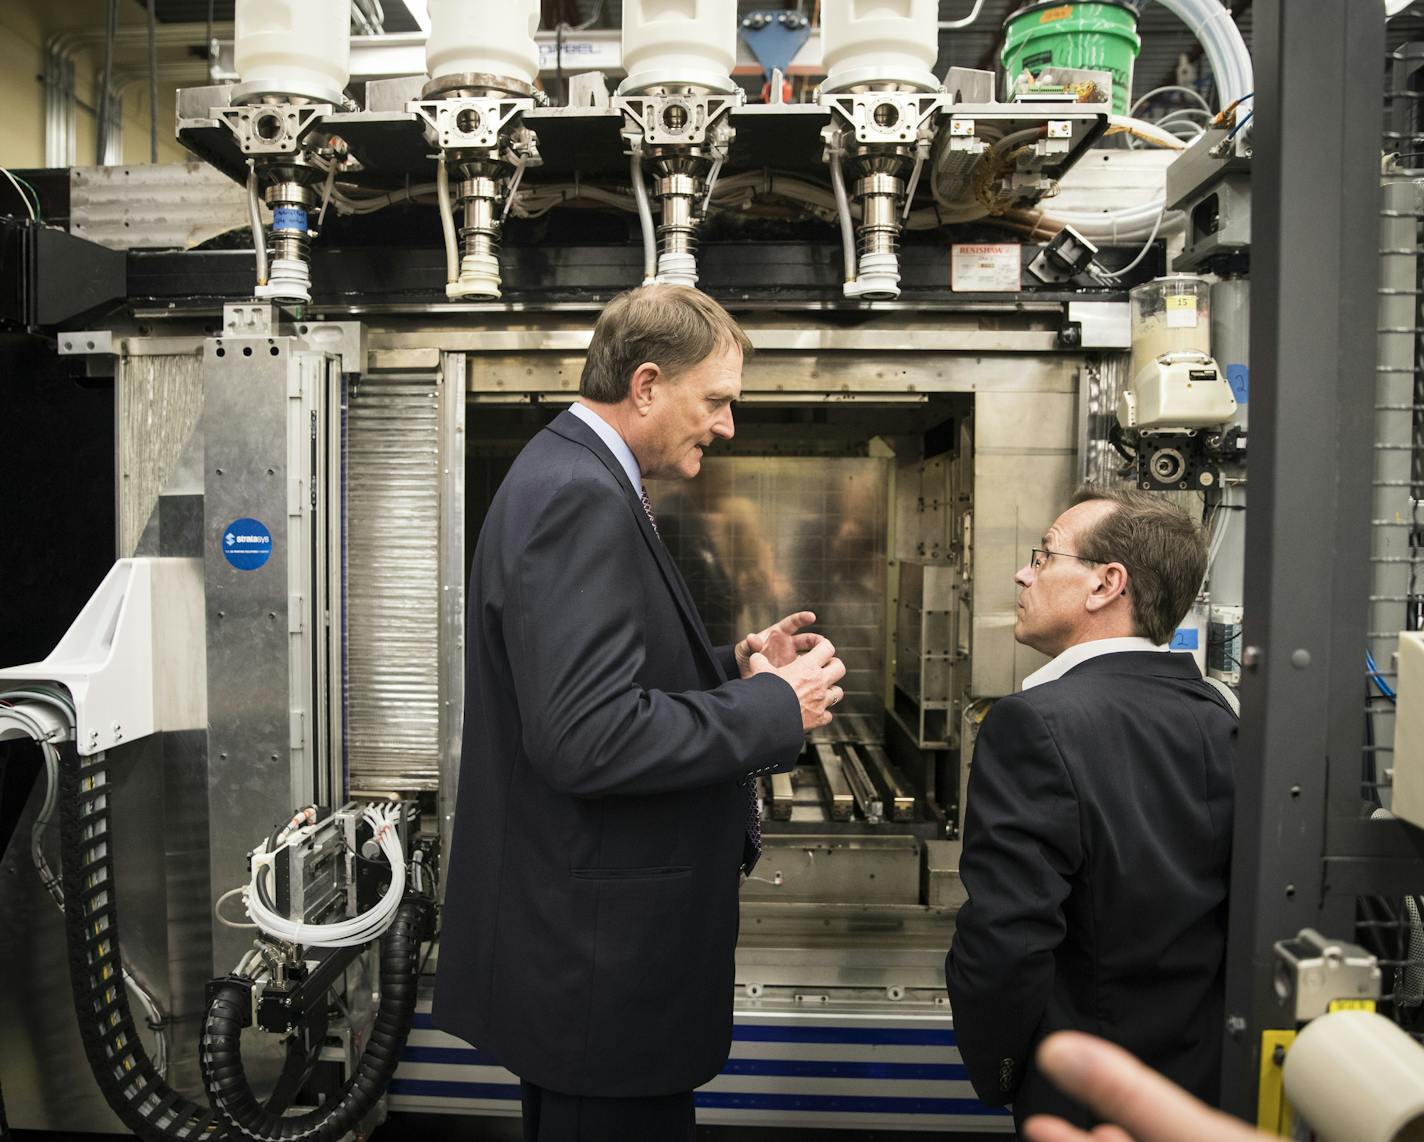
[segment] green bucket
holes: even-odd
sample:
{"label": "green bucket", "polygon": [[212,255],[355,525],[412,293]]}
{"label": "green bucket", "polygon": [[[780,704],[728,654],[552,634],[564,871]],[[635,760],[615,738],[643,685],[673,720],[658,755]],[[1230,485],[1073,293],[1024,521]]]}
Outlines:
{"label": "green bucket", "polygon": [[1124,0],[1097,0],[1089,2],[1050,0],[1026,5],[1009,16],[1005,23],[1005,42],[1000,60],[1011,83],[1026,70],[1036,78],[1041,72],[1055,68],[1091,69],[1111,72],[1113,85],[1111,105],[1114,113],[1124,116],[1128,111],[1134,63],[1142,43],[1137,33],[1137,11]]}

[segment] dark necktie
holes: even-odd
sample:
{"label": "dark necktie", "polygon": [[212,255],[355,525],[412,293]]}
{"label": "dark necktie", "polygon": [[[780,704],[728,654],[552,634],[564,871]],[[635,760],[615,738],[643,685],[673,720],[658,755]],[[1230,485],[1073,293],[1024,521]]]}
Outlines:
{"label": "dark necktie", "polygon": [[760,776],[752,776],[745,783],[747,794],[746,832],[748,844],[744,851],[745,862],[742,870],[749,875],[762,853],[761,832],[761,817]]}
{"label": "dark necktie", "polygon": [[642,506],[655,533],[660,538],[653,509],[645,487],[641,491],[640,495]]}

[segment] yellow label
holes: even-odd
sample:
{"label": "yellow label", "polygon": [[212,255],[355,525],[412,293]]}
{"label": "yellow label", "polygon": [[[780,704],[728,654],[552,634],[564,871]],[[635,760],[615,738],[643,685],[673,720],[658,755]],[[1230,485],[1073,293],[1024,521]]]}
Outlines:
{"label": "yellow label", "polygon": [[1196,299],[1194,295],[1188,294],[1172,295],[1165,298],[1165,308],[1169,310],[1194,310],[1196,306]]}
{"label": "yellow label", "polygon": [[1273,1029],[1262,1032],[1258,1094],[1258,1128],[1268,1134],[1284,1137],[1290,1136],[1292,1131],[1292,1113],[1283,1091],[1283,1067],[1285,1055],[1296,1037],[1296,1031]]}
{"label": "yellow label", "polygon": [[1042,12],[1040,16],[1040,24],[1043,24],[1069,18],[1072,14],[1073,10],[1071,5],[1065,5],[1060,7],[1048,9]]}
{"label": "yellow label", "polygon": [[1358,1010],[1370,1012],[1376,1012],[1376,1001],[1372,999],[1338,999],[1330,1002],[1328,1010],[1332,1012],[1344,1010]]}

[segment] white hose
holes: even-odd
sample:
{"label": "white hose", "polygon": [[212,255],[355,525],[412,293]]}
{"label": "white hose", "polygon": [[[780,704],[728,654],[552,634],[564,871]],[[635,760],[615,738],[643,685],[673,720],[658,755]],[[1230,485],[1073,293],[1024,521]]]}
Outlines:
{"label": "white hose", "polygon": [[1150,251],[1160,229],[1162,219],[1165,214],[1165,209],[1160,209],[1154,225],[1140,251],[1129,263],[1117,270],[1104,275],[1107,279],[1119,280],[1140,264]]}
{"label": "white hose", "polygon": [[1202,45],[1216,81],[1218,104],[1224,109],[1254,91],[1253,67],[1248,49],[1230,13],[1220,0],[1160,0],[1161,4],[1180,18]]}
{"label": "white hose", "polygon": [[976,0],[972,10],[968,15],[958,20],[944,21],[939,21],[938,26],[940,30],[946,30],[963,28],[973,24],[978,17],[985,0]]}
{"label": "white hose", "polygon": [[443,156],[437,161],[437,174],[436,185],[447,266],[447,283],[456,283],[459,278],[459,256],[457,246],[455,226],[452,211],[447,168]]}
{"label": "white hose", "polygon": [[249,916],[265,934],[294,943],[314,947],[342,947],[363,945],[379,937],[390,925],[403,897],[406,880],[405,860],[396,825],[401,811],[398,805],[367,806],[361,813],[391,867],[391,882],[379,902],[364,914],[328,924],[308,924],[283,916],[262,902],[259,884],[270,890],[276,853],[268,850],[266,842],[252,854],[250,880],[243,898]]}
{"label": "white hose", "polygon": [[838,147],[830,156],[830,174],[842,239],[845,283],[854,283],[858,277],[858,269],[855,234],[842,166],[841,153]]}
{"label": "white hose", "polygon": [[258,285],[266,285],[268,281],[268,263],[265,234],[259,204],[257,175],[254,164],[249,159],[249,176],[247,185],[248,195],[249,215],[256,260],[256,281]]}
{"label": "white hose", "polygon": [[1135,116],[1140,108],[1157,95],[1169,93],[1175,93],[1187,96],[1194,100],[1199,107],[1209,113],[1211,108],[1204,98],[1198,92],[1191,88],[1178,85],[1165,85],[1148,91],[1136,101],[1129,110],[1129,115]]}
{"label": "white hose", "polygon": [[656,234],[649,197],[641,165],[641,151],[635,149],[630,162],[630,180],[634,193],[642,234],[644,253],[644,285],[654,284],[657,276],[657,249]]}

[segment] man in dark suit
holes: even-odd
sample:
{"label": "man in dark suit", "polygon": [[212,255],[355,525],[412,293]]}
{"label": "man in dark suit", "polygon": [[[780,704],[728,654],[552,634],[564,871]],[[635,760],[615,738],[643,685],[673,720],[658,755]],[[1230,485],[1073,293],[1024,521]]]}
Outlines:
{"label": "man in dark suit", "polygon": [[536,436],[518,457],[491,505],[474,557],[469,594],[465,731],[434,1006],[435,1024],[473,1043],[521,1078],[526,1138],[540,1142],[671,1141],[693,1137],[693,1089],[718,1074],[730,1050],[739,878],[760,851],[758,775],[792,769],[808,729],[829,723],[844,669],[828,640],[802,630],[815,616],[800,612],[732,647],[712,648],[685,585],[660,540],[642,478],[695,477],[707,445],[733,435],[732,403],[740,394],[745,335],[715,301],[687,287],[650,286],[618,296],[595,324],[577,404]]}
{"label": "man in dark suit", "polygon": [[1168,652],[1166,645],[1199,591],[1208,558],[1199,527],[1165,498],[1138,492],[1083,491],[1051,527],[1015,577],[1020,592],[1014,637],[1053,659],[1025,680],[1023,692],[997,701],[980,730],[970,770],[961,872],[967,895],[946,964],[957,1042],[977,1095],[990,1104],[1012,1103],[1017,1124],[1043,1110],[1088,1126],[1088,1111],[1059,1092],[1033,1064],[1033,1048],[1049,1033],[1070,1028],[1111,1039],[1207,1102],[1216,1101],[1223,1017],[1223,975],[1232,823],[1234,712],[1222,693],[1202,678],[1191,655]]}

